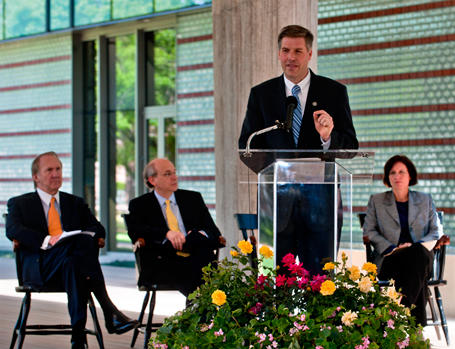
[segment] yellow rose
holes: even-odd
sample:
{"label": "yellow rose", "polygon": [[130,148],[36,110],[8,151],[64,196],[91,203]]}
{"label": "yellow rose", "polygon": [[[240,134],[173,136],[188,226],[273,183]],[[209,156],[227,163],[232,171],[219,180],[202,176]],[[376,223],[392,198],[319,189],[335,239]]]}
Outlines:
{"label": "yellow rose", "polygon": [[346,262],[348,258],[345,252],[343,250],[342,255],[342,261],[345,262]]}
{"label": "yellow rose", "polygon": [[218,306],[220,306],[226,303],[226,293],[220,290],[215,290],[212,294],[212,303],[213,303]]}
{"label": "yellow rose", "polygon": [[245,240],[240,240],[237,245],[239,249],[240,249],[243,254],[248,254],[252,252],[253,248],[251,243]]}
{"label": "yellow rose", "polygon": [[349,272],[349,277],[352,281],[356,281],[360,278],[361,274],[360,275],[360,270],[357,266],[353,266],[347,269]]}
{"label": "yellow rose", "polygon": [[372,286],[372,282],[370,278],[366,276],[365,277],[361,277],[363,278],[359,281],[359,287],[360,291],[364,293],[368,293],[371,289]]}
{"label": "yellow rose", "polygon": [[238,252],[234,250],[231,250],[230,253],[232,257],[234,257],[238,256]]}
{"label": "yellow rose", "polygon": [[355,312],[348,311],[344,313],[341,320],[344,325],[347,326],[351,326],[353,325],[353,321],[358,318],[358,316],[356,312]]}
{"label": "yellow rose", "polygon": [[383,289],[382,293],[389,298],[394,302],[398,304],[400,304],[401,298],[401,294],[398,292],[396,290],[394,286],[391,286],[384,289]]}
{"label": "yellow rose", "polygon": [[266,258],[270,258],[274,256],[273,252],[268,246],[264,245],[259,249],[259,252],[262,256]]}
{"label": "yellow rose", "polygon": [[330,295],[331,295],[335,292],[336,288],[336,287],[333,281],[329,280],[326,280],[321,284],[320,293],[325,296]]}
{"label": "yellow rose", "polygon": [[326,262],[323,268],[323,270],[334,270],[335,268],[335,264],[332,262],[328,262],[327,264]]}
{"label": "yellow rose", "polygon": [[368,262],[362,266],[362,269],[370,273],[376,274],[377,272],[377,266],[375,264]]}

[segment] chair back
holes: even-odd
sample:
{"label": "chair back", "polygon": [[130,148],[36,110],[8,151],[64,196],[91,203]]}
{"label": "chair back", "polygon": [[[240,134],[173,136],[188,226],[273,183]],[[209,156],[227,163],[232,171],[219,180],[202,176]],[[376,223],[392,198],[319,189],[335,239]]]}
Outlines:
{"label": "chair back", "polygon": [[[176,270],[175,259],[170,257],[170,254],[174,251],[169,251],[168,247],[160,243],[149,243],[147,247],[137,248],[134,250],[136,265],[139,274],[137,283],[140,290],[152,289],[161,290],[176,290],[173,280],[174,280],[172,270]],[[131,218],[130,214],[122,214],[126,226],[129,232],[132,229]]]}
{"label": "chair back", "polygon": [[[435,250],[433,250],[434,254],[433,269],[430,281],[437,282],[442,281],[444,278],[445,259],[446,253],[446,245],[442,245],[439,249]],[[437,211],[438,216],[441,226],[443,227],[444,212],[442,211]]]}
{"label": "chair back", "polygon": [[245,241],[248,241],[249,237],[248,236],[248,230],[250,233],[250,240],[254,249],[250,255],[250,263],[253,268],[256,269],[258,268],[257,259],[257,250],[256,246],[257,242],[254,234],[254,230],[258,228],[258,218],[257,214],[244,214],[239,213],[233,215],[236,219],[239,230],[242,232],[242,236]]}
{"label": "chair back", "polygon": [[257,214],[241,214],[239,213],[234,215],[237,221],[237,223],[239,230],[241,230],[244,240],[248,240],[248,231],[250,231],[253,235],[253,230],[257,229],[258,227],[258,219]]}

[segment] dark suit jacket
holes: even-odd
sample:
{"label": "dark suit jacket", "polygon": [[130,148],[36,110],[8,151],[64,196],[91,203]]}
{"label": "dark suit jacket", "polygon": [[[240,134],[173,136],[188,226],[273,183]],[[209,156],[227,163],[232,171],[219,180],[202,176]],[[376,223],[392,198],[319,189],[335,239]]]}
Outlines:
{"label": "dark suit jacket", "polygon": [[[40,248],[44,239],[48,234],[47,222],[40,198],[37,192],[33,192],[9,199],[7,204],[8,212],[6,223],[6,235],[11,240],[15,239],[19,241],[20,245],[20,258],[22,262],[23,278],[24,284],[39,287],[43,285],[40,269]],[[105,229],[93,215],[85,202],[81,198],[64,192],[59,192],[62,227],[64,231],[69,231],[78,230],[95,232],[95,239],[101,238],[105,238]]]}
{"label": "dark suit jacket", "polygon": [[[326,110],[332,117],[334,121],[334,127],[332,131],[330,149],[358,149],[358,143],[352,120],[346,87],[335,81],[322,76],[316,75],[310,70],[310,85],[302,122],[302,126],[297,147],[294,142],[292,133],[284,130],[276,130],[254,137],[250,147],[254,149],[322,149],[320,137],[314,126],[313,111],[322,109]],[[245,118],[239,140],[239,149],[245,148],[248,137],[255,131],[274,125],[276,119],[284,123],[286,116],[286,96],[284,79],[282,75],[276,78],[266,81],[252,88],[250,94]]]}
{"label": "dark suit jacket", "polygon": [[[147,244],[156,243],[162,243],[169,229],[157,199],[154,193],[150,192],[130,201],[129,205],[130,219],[130,224],[128,233],[133,243],[139,238],[143,238]],[[205,231],[210,239],[216,244],[221,233],[215,224],[199,192],[178,189],[175,193],[175,196],[184,225],[187,232],[194,230],[198,231],[201,230]]]}

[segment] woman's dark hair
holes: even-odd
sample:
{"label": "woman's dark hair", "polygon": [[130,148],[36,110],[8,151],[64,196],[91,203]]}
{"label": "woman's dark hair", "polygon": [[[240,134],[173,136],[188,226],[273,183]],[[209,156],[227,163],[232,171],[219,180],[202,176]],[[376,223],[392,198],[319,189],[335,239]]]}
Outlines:
{"label": "woman's dark hair", "polygon": [[410,178],[409,186],[412,186],[418,183],[417,175],[417,171],[415,166],[411,160],[407,156],[403,155],[395,155],[386,162],[384,166],[384,171],[383,182],[387,187],[391,187],[389,179],[389,175],[392,168],[396,163],[400,162],[404,164],[407,168]]}

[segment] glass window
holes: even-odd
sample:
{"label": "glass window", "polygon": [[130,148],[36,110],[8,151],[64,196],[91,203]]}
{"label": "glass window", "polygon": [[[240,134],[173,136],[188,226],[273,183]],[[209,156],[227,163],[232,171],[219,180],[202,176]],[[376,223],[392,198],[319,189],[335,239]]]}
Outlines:
{"label": "glass window", "polygon": [[[175,163],[176,130],[175,111],[175,89],[176,67],[176,33],[175,29],[165,29],[158,31],[147,33],[147,66],[146,70],[147,78],[147,106],[153,106],[150,116],[146,113],[148,120],[148,159],[152,159],[158,157],[166,157]],[[159,108],[159,106],[168,106],[168,108]]]}
{"label": "glass window", "polygon": [[116,190],[116,239],[118,248],[129,247],[131,243],[126,230],[121,214],[128,212],[128,203],[135,195],[134,181],[135,175],[135,161],[134,157],[135,151],[135,130],[134,126],[135,114],[135,79],[136,65],[135,58],[136,48],[134,35],[128,35],[115,38],[115,98],[116,128],[115,132],[116,138],[116,168],[115,172]]}
{"label": "glass window", "polygon": [[193,6],[198,5],[209,4],[213,1],[209,0],[158,0],[155,4],[155,11],[158,12],[177,9]]}
{"label": "glass window", "polygon": [[51,0],[51,15],[50,13],[51,21],[51,30],[56,30],[70,27],[69,8],[69,0]]}
{"label": "glass window", "polygon": [[113,18],[115,19],[124,18],[143,15],[153,13],[153,1],[149,0],[113,0]]}
{"label": "glass window", "polygon": [[36,0],[32,1],[26,0],[4,0],[5,4],[4,8],[5,14],[5,38],[9,38],[33,34],[43,32],[45,31],[45,0]]}
{"label": "glass window", "polygon": [[4,35],[3,28],[4,27],[3,14],[4,1],[2,0],[0,0],[0,40],[2,40],[4,39]]}
{"label": "glass window", "polygon": [[74,13],[75,18],[74,19],[76,26],[107,21],[111,20],[110,5],[110,0],[75,0],[74,2],[75,6]]}

